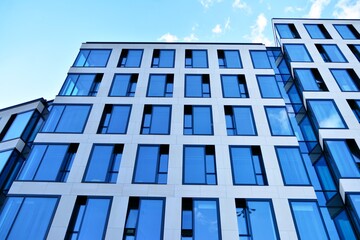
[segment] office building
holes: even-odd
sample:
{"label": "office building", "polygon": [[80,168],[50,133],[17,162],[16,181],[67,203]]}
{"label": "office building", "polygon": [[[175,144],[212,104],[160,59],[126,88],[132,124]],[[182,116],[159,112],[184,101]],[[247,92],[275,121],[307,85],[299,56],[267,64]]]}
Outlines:
{"label": "office building", "polygon": [[[58,94],[53,101],[46,104],[49,113],[39,132],[31,142],[31,151],[23,154],[25,161],[10,189],[0,217],[0,239],[21,239],[184,239],[356,239],[360,237],[360,149],[360,92],[360,20],[273,19],[276,47],[267,47],[262,44],[232,43],[166,43],[88,42],[83,44]],[[11,121],[1,118],[1,144],[7,144],[5,136],[11,127]]]}

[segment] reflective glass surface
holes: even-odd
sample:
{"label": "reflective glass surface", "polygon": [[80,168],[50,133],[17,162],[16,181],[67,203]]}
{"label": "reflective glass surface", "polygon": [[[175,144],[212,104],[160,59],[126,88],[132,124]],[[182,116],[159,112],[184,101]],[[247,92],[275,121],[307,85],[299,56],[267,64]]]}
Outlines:
{"label": "reflective glass surface", "polygon": [[261,94],[262,98],[281,98],[281,95],[276,81],[275,76],[257,76],[257,79]]}
{"label": "reflective glass surface", "polygon": [[325,35],[322,29],[319,24],[306,24],[304,25],[307,31],[312,39],[324,39],[328,38],[327,35]]}
{"label": "reflective glass surface", "polygon": [[313,69],[294,69],[295,74],[301,85],[301,86],[304,91],[321,91],[320,86],[319,88],[319,83],[321,79],[317,79],[312,70]]}
{"label": "reflective glass surface", "polygon": [[211,107],[209,106],[195,106],[197,107],[193,107],[193,134],[213,134],[212,117],[211,111]]}
{"label": "reflective glass surface", "polygon": [[266,112],[270,128],[272,135],[285,136],[292,136],[294,135],[287,113],[285,107],[266,107]]}
{"label": "reflective glass surface", "polygon": [[163,231],[163,220],[164,200],[158,199],[141,199],[140,202],[138,221],[137,225],[138,225],[136,232],[136,239],[149,239],[149,237],[152,239],[162,239]]}
{"label": "reflective glass surface", "polygon": [[26,112],[17,114],[11,125],[2,139],[2,141],[5,141],[10,140],[16,138],[20,138],[22,134],[30,120],[34,112],[35,111],[30,111]]}
{"label": "reflective glass surface", "polygon": [[[332,69],[331,72],[334,77],[334,78],[342,91],[359,91],[358,82],[359,80],[353,71],[353,74],[350,74],[349,70],[345,69]],[[353,78],[356,77],[355,79]]]}
{"label": "reflective glass surface", "polygon": [[218,204],[216,200],[194,200],[194,207],[193,212],[194,212],[193,216],[194,218],[193,222],[194,232],[194,239],[198,239],[215,240],[221,239],[220,232],[220,226],[218,212]]}
{"label": "reflective glass surface", "polygon": [[266,51],[250,51],[251,59],[252,59],[253,67],[256,69],[267,69],[272,68],[268,57]]}
{"label": "reflective glass surface", "polygon": [[304,44],[284,44],[284,49],[286,54],[289,58],[290,61],[297,62],[312,62],[312,58],[310,56]]}
{"label": "reflective glass surface", "polygon": [[357,39],[359,38],[359,34],[356,30],[352,25],[341,24],[337,24],[333,26],[336,28],[334,29],[336,29],[343,39]]}
{"label": "reflective glass surface", "polygon": [[313,116],[318,128],[347,128],[335,104],[332,100],[310,100],[309,99],[308,104],[311,109],[311,115]]}
{"label": "reflective glass surface", "polygon": [[137,75],[133,74],[115,74],[112,86],[110,91],[109,96],[114,96],[129,97],[134,96],[136,88],[137,82]]}
{"label": "reflective glass surface", "polygon": [[82,49],[79,53],[77,58],[73,66],[76,67],[106,67],[111,51],[112,50],[101,50],[93,49],[89,50]]}

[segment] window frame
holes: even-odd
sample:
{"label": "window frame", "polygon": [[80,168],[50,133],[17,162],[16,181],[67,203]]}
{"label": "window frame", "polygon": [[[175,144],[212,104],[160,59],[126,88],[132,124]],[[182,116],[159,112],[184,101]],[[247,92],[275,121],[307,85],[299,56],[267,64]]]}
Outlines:
{"label": "window frame", "polygon": [[[135,96],[138,79],[138,73],[116,73],[113,78],[110,89],[108,95],[108,97],[133,97]],[[127,89],[125,95],[121,95],[113,93],[112,93],[114,90],[115,83],[117,76],[129,76],[129,81],[127,85]],[[134,86],[134,91],[132,91],[132,89]],[[121,83],[120,79],[119,81],[118,79],[119,83]]]}
{"label": "window frame", "polygon": [[[278,83],[276,79],[275,75],[256,75],[257,82],[261,96],[262,98],[267,99],[278,99],[283,98],[281,94],[281,92],[279,88]],[[270,78],[268,77],[272,77],[274,81],[273,85],[274,84],[275,85],[274,90],[276,89],[277,91],[278,96],[265,96],[263,95],[265,94],[267,95],[267,93],[263,92],[263,87],[261,87],[260,81],[262,81],[261,78]]]}
{"label": "window frame", "polygon": [[[95,97],[97,94],[103,77],[103,73],[69,73],[66,78],[58,94],[58,96],[67,97]],[[91,85],[87,94],[76,94],[74,95],[73,93],[79,81],[81,76],[93,76],[93,79]],[[70,76],[76,76],[76,80],[70,94],[66,94],[68,80]],[[61,92],[65,91],[65,93]]]}
{"label": "window frame", "polygon": [[[149,78],[148,82],[147,89],[146,97],[162,97],[169,98],[173,97],[174,76],[174,74],[165,74],[158,73],[154,74],[149,74]],[[150,94],[151,83],[152,77],[157,77],[155,76],[160,76],[164,77],[165,80],[163,88],[164,90],[163,95],[156,95]],[[169,89],[170,87],[170,91]]]}
{"label": "window frame", "polygon": [[[105,104],[102,113],[97,131],[97,134],[126,134],[128,129],[128,127],[130,120],[132,108],[132,104]],[[109,130],[110,126],[114,124],[114,121],[119,122],[118,118],[114,120],[112,119],[114,116],[114,108],[128,108],[128,114],[127,116],[123,115],[121,115],[122,120],[126,121],[126,124],[124,124],[124,131],[122,132],[109,132]]]}
{"label": "window frame", "polygon": [[[333,77],[339,88],[342,92],[359,92],[360,90],[360,79],[356,73],[353,68],[333,68],[329,69]],[[343,89],[343,85],[342,87],[339,82],[335,76],[334,73],[334,71],[344,71],[347,73],[351,80],[353,84],[357,89],[358,90],[347,90]]]}
{"label": "window frame", "polygon": [[[210,78],[209,74],[185,74],[185,78],[184,97],[187,98],[211,98],[211,93]],[[201,96],[196,96],[190,95],[189,97],[187,91],[188,81],[192,81],[187,77],[201,77],[201,87],[200,85],[201,91],[199,95],[201,94]],[[206,89],[204,89],[204,85],[207,85],[209,89],[209,92],[206,92]]]}
{"label": "window frame", "polygon": [[[112,49],[101,49],[81,48],[72,66],[73,67],[78,67],[95,68],[106,68],[109,61],[110,57],[112,53]],[[92,51],[109,51],[107,59],[104,65],[102,66],[85,66],[86,63]],[[75,65],[80,57],[80,53],[83,51],[89,51],[89,52],[86,57],[82,66],[77,66]]]}
{"label": "window frame", "polygon": [[[311,39],[332,39],[331,35],[329,34],[327,30],[323,24],[304,24],[304,27],[306,30]],[[324,36],[322,37],[318,37],[312,36],[310,29],[309,30],[307,26],[316,26],[318,27],[318,31]]]}
{"label": "window frame", "polygon": [[[268,125],[271,135],[271,136],[275,136],[290,137],[295,136],[295,132],[294,130],[291,122],[287,111],[286,106],[264,106],[265,112],[265,113],[267,120]],[[275,109],[273,108],[283,109],[285,111],[289,126],[290,126],[291,134],[290,133],[284,134],[274,134],[273,129],[271,124],[270,119],[268,115],[267,109]]]}
{"label": "window frame", "polygon": [[[333,24],[333,26],[338,33],[342,39],[347,40],[353,40],[360,39],[360,35],[358,31],[356,29],[352,24]],[[344,37],[342,33],[341,34],[341,30],[337,28],[337,26],[342,27],[346,26],[348,30],[353,36],[354,37]]]}
{"label": "window frame", "polygon": [[[227,136],[257,136],[258,134],[256,124],[254,117],[254,114],[251,105],[224,105],[225,121],[226,128],[227,132]],[[254,132],[251,134],[242,134],[237,132],[236,119],[236,115],[234,112],[234,108],[238,108],[249,109],[250,111],[249,110],[250,115],[248,116],[250,121],[252,122],[252,127],[254,128]],[[231,126],[228,126],[227,115],[230,115],[232,123],[232,128],[229,127]],[[229,134],[229,130],[232,129],[233,129],[234,133],[235,134]],[[231,110],[231,114],[227,114],[227,113],[230,109]]]}
{"label": "window frame", "polygon": [[[294,24],[290,23],[275,23],[274,26],[281,40],[282,39],[299,39],[301,38]],[[280,26],[287,26],[290,34],[293,36],[291,37],[286,37],[281,33],[282,31],[277,27]]]}
{"label": "window frame", "polygon": [[[117,66],[117,68],[140,68],[142,64],[142,60],[144,53],[144,49],[139,49],[127,48],[123,48],[121,51],[119,59]],[[129,57],[129,51],[141,51],[140,58],[137,66],[127,66],[127,62]],[[125,61],[124,63],[122,62]]]}
{"label": "window frame", "polygon": [[[151,64],[151,68],[173,68],[175,67],[176,51],[175,49],[153,49],[152,60]],[[160,66],[161,60],[161,53],[162,51],[166,51],[170,52],[171,51],[173,52],[172,65],[170,66]],[[154,62],[156,58],[158,58],[158,63],[156,64],[154,64]],[[158,57],[156,57],[157,55]]]}
{"label": "window frame", "polygon": [[[239,50],[235,49],[218,49],[217,52],[218,61],[218,65],[220,69],[242,69],[243,67]],[[227,62],[228,62],[226,54],[226,52],[230,52],[237,53],[238,60],[239,62],[239,66],[237,67],[229,67]],[[221,61],[225,64],[220,64],[220,62]]]}
{"label": "window frame", "polygon": [[[286,44],[283,44],[284,55],[288,58],[290,62],[314,62],[312,57],[307,48],[305,44],[299,43],[290,43]],[[287,46],[301,46],[305,51],[302,53],[305,54],[306,54],[308,58],[307,60],[303,60],[296,58],[298,59],[292,59],[292,58],[288,51]]]}
{"label": "window frame", "polygon": [[[171,131],[171,127],[172,109],[172,105],[166,105],[160,104],[162,105],[156,104],[145,104],[143,110],[140,132],[141,135],[170,135]],[[168,110],[168,128],[163,132],[152,132],[152,128],[156,128],[156,124],[153,124],[153,121],[155,108],[167,108]],[[150,121],[149,125],[148,127],[146,121]],[[150,131],[148,132],[144,132],[146,128]],[[149,116],[149,120],[147,119],[148,117],[146,116]]]}
{"label": "window frame", "polygon": [[[254,69],[273,69],[273,67],[272,66],[266,50],[251,50],[249,51],[251,60],[252,61],[252,65]],[[256,58],[251,54],[255,53],[258,53],[263,52],[266,56],[267,57],[263,59],[267,59],[268,66],[267,64],[265,64],[266,66],[259,66],[257,65],[261,63],[259,63],[256,63],[255,60]],[[262,65],[265,63],[262,63],[260,64]]]}
{"label": "window frame", "polygon": [[[220,77],[221,81],[222,95],[223,98],[249,98],[249,92],[247,86],[246,78],[244,74],[221,74]],[[238,89],[237,87],[238,92],[238,96],[228,96],[230,95],[225,93],[229,90],[226,90],[226,86],[224,84],[225,81],[223,77],[236,77],[237,83]]]}
{"label": "window frame", "polygon": [[[185,49],[185,68],[209,68],[208,52],[207,49]],[[203,67],[202,63],[201,66],[194,66],[194,52],[203,52],[205,53],[205,57],[206,63]],[[187,62],[190,61],[190,63]]]}
{"label": "window frame", "polygon": [[[183,135],[202,135],[207,136],[214,135],[214,125],[213,120],[212,105],[184,105],[184,109],[183,128]],[[194,119],[194,108],[207,108],[210,110],[209,113],[210,119],[209,119],[211,131],[210,133],[193,133],[195,132]],[[191,126],[189,127],[186,126],[186,120],[187,116],[190,116],[191,120]],[[187,114],[187,111],[190,111],[191,109],[191,114]],[[192,131],[190,132],[192,133],[185,133],[187,132],[186,130]]]}

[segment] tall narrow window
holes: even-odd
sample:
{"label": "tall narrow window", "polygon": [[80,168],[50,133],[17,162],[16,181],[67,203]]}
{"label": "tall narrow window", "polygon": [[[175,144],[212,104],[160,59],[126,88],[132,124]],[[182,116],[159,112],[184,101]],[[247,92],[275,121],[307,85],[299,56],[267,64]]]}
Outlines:
{"label": "tall narrow window", "polygon": [[360,45],[351,45],[349,44],[348,46],[357,59],[359,62],[360,60]]}
{"label": "tall narrow window", "polygon": [[239,239],[279,239],[277,228],[272,205],[271,200],[259,200],[239,199],[235,199],[239,235]]}
{"label": "tall narrow window", "polygon": [[269,75],[271,76],[262,75],[258,75],[257,78],[258,86],[259,84],[260,91],[262,98],[281,98],[281,95],[276,81],[275,76]]}
{"label": "tall narrow window", "polygon": [[286,55],[289,59],[290,61],[295,62],[311,62],[313,61],[306,48],[305,45],[301,44],[284,44],[284,50]]}
{"label": "tall narrow window", "polygon": [[359,123],[360,123],[360,100],[347,100],[348,103],[353,112]]}
{"label": "tall narrow window", "polygon": [[84,182],[93,182],[112,183],[116,183],[119,171],[122,155],[123,149],[123,145],[119,144],[113,145],[94,145],[92,151],[84,178]]}
{"label": "tall narrow window", "polygon": [[127,128],[129,120],[131,108],[131,105],[105,105],[104,111],[102,116],[98,130],[98,133],[107,134],[124,134],[127,132]]}
{"label": "tall narrow window", "polygon": [[171,106],[167,105],[145,105],[144,107],[144,111],[142,123],[141,134],[170,134],[171,109]]}
{"label": "tall narrow window", "polygon": [[143,50],[141,49],[123,49],[120,56],[120,57],[117,68],[118,67],[132,68],[136,68],[140,67],[143,53]]}
{"label": "tall narrow window", "polygon": [[209,76],[208,74],[204,74],[202,75],[185,75],[185,97],[190,97],[209,98],[210,96],[210,83]]}
{"label": "tall narrow window", "polygon": [[332,100],[322,100],[316,99],[314,100],[309,100],[307,101],[311,119],[312,119],[317,128],[347,128],[347,127],[335,104]]}
{"label": "tall narrow window", "polygon": [[250,106],[224,106],[225,114],[226,126],[227,130],[227,134],[231,136],[236,135],[257,135],[257,133],[253,116],[252,110]]}
{"label": "tall narrow window", "polygon": [[300,38],[300,37],[296,29],[294,24],[275,24],[275,27],[277,31],[280,36],[280,38],[285,39],[296,39]]}
{"label": "tall narrow window", "polygon": [[335,24],[334,26],[335,28],[343,39],[350,39],[348,40],[355,39],[360,39],[360,35],[358,31],[355,29],[353,25],[347,24]]}
{"label": "tall narrow window", "polygon": [[208,68],[207,51],[208,50],[186,50],[185,53],[185,67],[188,68]]}
{"label": "tall narrow window", "polygon": [[150,74],[148,87],[147,94],[148,97],[172,97],[173,93],[173,81],[174,75],[172,74]]}
{"label": "tall narrow window", "polygon": [[219,67],[222,68],[242,68],[242,65],[240,57],[239,52],[238,50],[217,50],[218,59]]}
{"label": "tall narrow window", "polygon": [[270,69],[272,68],[266,51],[262,50],[251,50],[250,53],[253,66],[256,69]]}
{"label": "tall narrow window", "polygon": [[154,239],[163,240],[164,211],[165,207],[165,198],[148,198],[130,197],[128,206],[125,226],[123,238],[124,240],[141,239]]}
{"label": "tall narrow window", "polygon": [[310,183],[304,163],[300,151],[298,147],[276,147],[276,150],[283,178],[285,185],[309,185]]}
{"label": "tall narrow window", "polygon": [[213,135],[213,130],[212,113],[211,106],[195,106],[185,105],[184,108],[184,135]]}
{"label": "tall narrow window", "polygon": [[236,185],[267,185],[267,182],[260,147],[258,146],[229,146],[232,169],[233,179],[233,183]]}
{"label": "tall narrow window", "polygon": [[328,90],[318,70],[314,68],[310,69],[294,69],[295,77],[297,81],[300,86],[300,89],[304,91],[328,91]]}
{"label": "tall narrow window", "polygon": [[350,214],[354,220],[355,224],[359,230],[360,224],[360,195],[356,193],[354,194],[348,194],[347,197],[346,201],[348,206],[349,206]]}
{"label": "tall narrow window", "polygon": [[267,117],[272,135],[275,136],[293,136],[294,134],[287,112],[285,107],[265,107]]}
{"label": "tall narrow window", "polygon": [[99,86],[103,76],[103,74],[69,74],[66,79],[64,84],[59,94],[61,96],[96,96],[97,92],[98,92]]}
{"label": "tall narrow window", "polygon": [[73,65],[73,67],[106,67],[108,60],[110,56],[111,50],[105,49],[81,49]]}
{"label": "tall narrow window", "polygon": [[249,96],[244,75],[221,75],[221,79],[223,96],[225,98],[248,98]]}
{"label": "tall narrow window", "polygon": [[94,197],[78,196],[74,207],[69,225],[66,234],[65,239],[105,239],[105,235],[109,212],[111,207],[112,198],[108,197]]}
{"label": "tall narrow window", "polygon": [[306,24],[304,25],[307,31],[312,39],[331,39],[331,37],[327,30],[326,29],[323,24]]}
{"label": "tall narrow window", "polygon": [[58,200],[58,198],[52,197],[28,197],[12,196],[7,198],[0,216],[0,239],[46,239],[49,229],[51,223],[54,215]]}
{"label": "tall narrow window", "polygon": [[171,50],[167,49],[168,50],[160,49],[154,49],[153,54],[152,63],[152,67],[155,68],[172,68],[174,67],[175,55],[175,50]]}
{"label": "tall narrow window", "polygon": [[31,181],[48,181],[65,182],[69,174],[78,146],[78,144],[56,144],[52,145],[42,144],[35,144],[18,178],[18,180]]}
{"label": "tall narrow window", "polygon": [[188,239],[200,240],[204,239],[209,240],[221,240],[221,231],[219,213],[218,200],[214,199],[202,199],[182,198],[182,209],[181,240],[190,240]]}
{"label": "tall narrow window", "polygon": [[109,96],[122,97],[133,97],[135,94],[136,87],[138,78],[138,74],[115,74],[111,88],[109,95]]}
{"label": "tall narrow window", "polygon": [[144,183],[163,184],[167,184],[168,161],[169,155],[169,145],[139,145],[138,148],[136,160],[136,165],[134,170],[133,181],[135,183]]}
{"label": "tall narrow window", "polygon": [[215,153],[215,148],[213,145],[201,146],[194,146],[188,145],[184,147],[184,170],[183,177],[184,175],[183,184],[197,184],[214,185],[217,183],[216,176]]}
{"label": "tall narrow window", "polygon": [[324,61],[325,62],[347,62],[346,58],[344,56],[336,44],[315,44],[315,45]]}
{"label": "tall narrow window", "polygon": [[360,88],[359,83],[360,85],[360,80],[359,78],[353,69],[330,69],[331,72],[338,85],[342,91],[359,91]]}

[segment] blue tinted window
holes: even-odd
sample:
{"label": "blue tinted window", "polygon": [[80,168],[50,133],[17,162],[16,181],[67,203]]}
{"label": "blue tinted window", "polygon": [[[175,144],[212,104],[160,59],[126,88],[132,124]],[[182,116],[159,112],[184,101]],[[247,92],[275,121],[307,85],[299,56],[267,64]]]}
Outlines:
{"label": "blue tinted window", "polygon": [[184,105],[184,134],[187,135],[212,135],[213,133],[212,115],[211,106],[190,106],[186,105],[185,107]]}
{"label": "blue tinted window", "polygon": [[206,98],[210,97],[210,86],[209,75],[185,75],[185,97],[202,97]]}
{"label": "blue tinted window", "polygon": [[77,199],[72,215],[67,231],[65,239],[76,239],[80,240],[93,239],[104,239],[108,216],[111,205],[111,198],[107,198],[85,197],[82,196],[77,198]]}
{"label": "blue tinted window", "polygon": [[53,105],[50,112],[49,116],[42,129],[42,132],[71,133],[82,133],[84,129],[91,107],[90,105]]}
{"label": "blue tinted window", "polygon": [[98,182],[115,183],[117,179],[119,171],[121,160],[122,155],[123,145],[116,144],[118,145],[94,145],[90,158],[88,162],[87,170],[84,177],[84,182]]}
{"label": "blue tinted window", "polygon": [[353,26],[354,25],[341,24],[338,24],[334,25],[335,28],[336,29],[343,39],[358,39],[360,38],[360,34],[357,31]]}
{"label": "blue tinted window", "polygon": [[251,107],[245,106],[225,106],[225,116],[227,132],[228,135],[257,135],[256,129],[253,117],[253,115]]}
{"label": "blue tinted window", "polygon": [[110,96],[130,97],[134,97],[136,88],[138,78],[138,74],[115,74],[114,78],[109,95]]}
{"label": "blue tinted window", "polygon": [[172,97],[173,91],[173,74],[150,74],[148,87],[147,94],[148,97]]}
{"label": "blue tinted window", "polygon": [[144,110],[143,119],[142,123],[141,134],[170,134],[171,109],[171,106],[165,105],[145,105]]}
{"label": "blue tinted window", "polygon": [[69,74],[66,79],[64,84],[59,94],[61,96],[96,96],[102,77],[102,74]]}
{"label": "blue tinted window", "polygon": [[127,132],[127,128],[131,110],[131,106],[129,105],[105,105],[105,106],[102,118],[99,126],[98,133],[117,134],[124,134]]}
{"label": "blue tinted window", "polygon": [[286,54],[289,58],[290,61],[295,62],[312,62],[312,59],[309,54],[304,44],[284,44],[284,49]]}
{"label": "blue tinted window", "polygon": [[111,50],[90,50],[81,49],[77,57],[73,66],[76,67],[106,67],[111,51]]}
{"label": "blue tinted window", "polygon": [[304,164],[301,154],[298,147],[276,147],[277,154],[281,169],[283,178],[285,185],[308,185],[310,184],[306,170]]}
{"label": "blue tinted window", "polygon": [[74,160],[78,145],[76,144],[62,144],[54,145],[36,144],[33,148],[18,178],[19,180],[38,181],[52,181],[65,182],[67,178],[71,168],[73,160]]}
{"label": "blue tinted window", "polygon": [[294,25],[295,24],[275,24],[276,29],[280,36],[280,38],[285,39],[289,39],[300,38],[300,37]]}
{"label": "blue tinted window", "polygon": [[317,48],[320,54],[324,61],[325,62],[347,62],[346,58],[343,55],[339,48],[334,44],[316,44],[316,48]]}
{"label": "blue tinted window", "polygon": [[347,127],[342,118],[335,104],[332,100],[308,100],[308,106],[310,109],[310,115],[312,119],[316,125],[317,128],[347,128]]}
{"label": "blue tinted window", "polygon": [[0,239],[46,239],[47,233],[52,220],[58,199],[50,197],[45,198],[35,197],[9,197],[6,202],[2,210],[0,217]]}
{"label": "blue tinted window", "polygon": [[350,49],[353,53],[359,62],[360,60],[360,45],[348,45]]}
{"label": "blue tinted window", "polygon": [[216,178],[215,155],[215,150],[214,146],[184,146],[184,172],[183,174],[184,178],[183,180],[184,184],[202,184],[213,185],[217,183]]}
{"label": "blue tinted window", "polygon": [[348,197],[350,209],[350,213],[355,221],[357,227],[359,228],[360,226],[360,195],[358,194],[349,194]]}
{"label": "blue tinted window", "polygon": [[257,79],[259,86],[262,98],[281,98],[281,95],[276,81],[275,76],[257,76]]}
{"label": "blue tinted window", "polygon": [[237,185],[267,185],[265,173],[260,147],[256,146],[230,146],[229,151],[230,149],[230,154],[232,169],[233,179],[233,183]]}
{"label": "blue tinted window", "polygon": [[223,95],[224,98],[247,98],[249,97],[246,84],[245,77],[244,75],[221,75],[221,79]]}
{"label": "blue tinted window", "polygon": [[301,239],[315,239],[313,240],[322,239],[330,239],[327,233],[322,219],[316,202],[294,201],[290,201],[290,205],[292,210],[294,220],[298,236]]}
{"label": "blue tinted window", "polygon": [[1,174],[10,157],[12,153],[12,150],[7,150],[9,151],[4,151],[0,152],[0,174]]}
{"label": "blue tinted window", "polygon": [[242,68],[242,65],[240,57],[239,52],[238,50],[219,50],[217,51],[218,57],[218,61],[220,69],[221,68]]}
{"label": "blue tinted window", "polygon": [[292,127],[289,120],[287,112],[285,107],[265,107],[266,111],[267,117],[272,135],[279,136],[292,136],[294,135]]}
{"label": "blue tinted window", "polygon": [[251,59],[252,59],[253,67],[256,69],[268,69],[272,68],[266,51],[250,51]]}
{"label": "blue tinted window", "polygon": [[331,37],[324,26],[321,24],[306,24],[304,25],[307,31],[312,39],[331,39]]}
{"label": "blue tinted window", "polygon": [[353,69],[332,69],[331,72],[334,78],[342,91],[359,91],[359,79]]}
{"label": "blue tinted window", "polygon": [[168,161],[169,153],[169,145],[139,145],[136,160],[136,164],[134,172],[133,181],[135,183],[147,183],[166,184],[167,182]]}
{"label": "blue tinted window", "polygon": [[185,67],[188,68],[208,68],[207,51],[208,50],[186,50],[185,53]]}
{"label": "blue tinted window", "polygon": [[318,70],[316,69],[294,69],[294,72],[299,84],[300,84],[301,90],[306,91],[326,91],[328,90]]}
{"label": "blue tinted window", "polygon": [[3,136],[1,140],[1,141],[5,141],[17,138],[20,138],[30,121],[34,113],[34,111],[29,111],[21,113],[14,115],[12,115],[9,121],[5,127],[4,130],[5,132],[0,134]]}
{"label": "blue tinted window", "polygon": [[155,68],[172,68],[174,67],[175,51],[176,50],[164,50],[154,49],[152,61],[152,67]]}
{"label": "blue tinted window", "polygon": [[279,239],[274,215],[271,202],[270,200],[256,200],[236,199],[236,210],[238,226],[239,235],[239,239]]}
{"label": "blue tinted window", "polygon": [[143,50],[141,49],[123,49],[121,53],[120,59],[118,63],[118,67],[135,68],[136,68],[140,67],[142,58]]}
{"label": "blue tinted window", "polygon": [[152,239],[163,239],[163,230],[165,199],[159,198],[144,198],[130,197],[128,207],[124,233],[123,239],[127,240],[140,239],[149,239],[149,237]]}
{"label": "blue tinted window", "polygon": [[360,100],[347,100],[348,103],[353,112],[359,123],[360,123]]}

